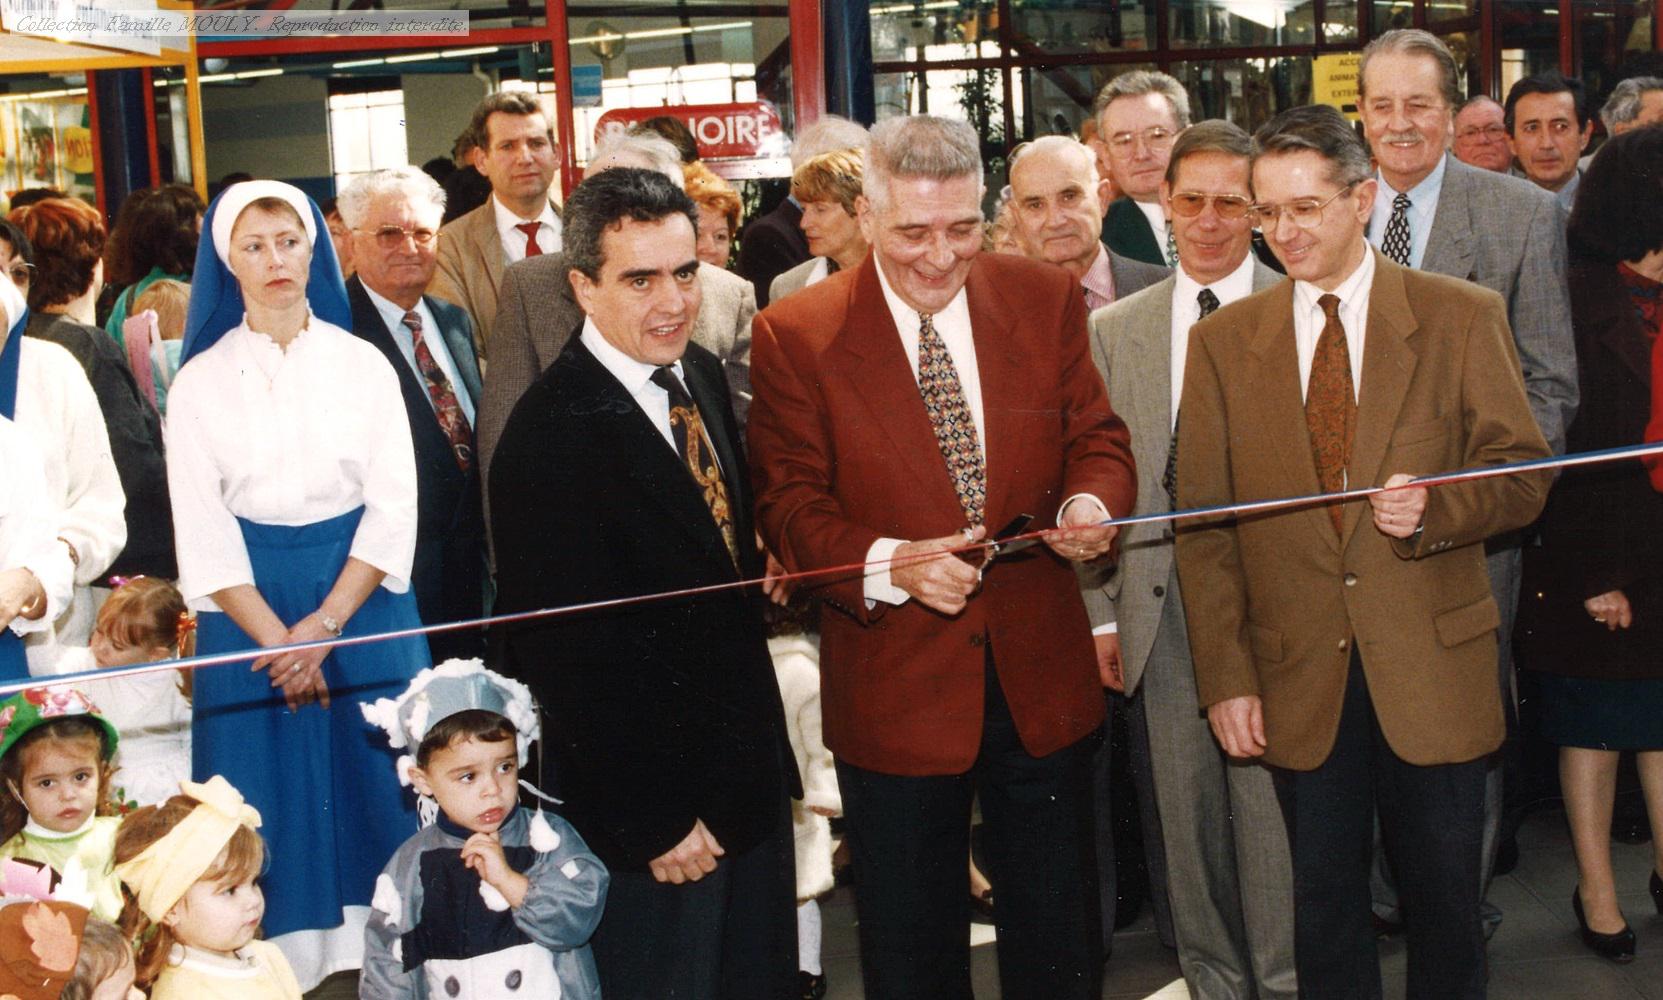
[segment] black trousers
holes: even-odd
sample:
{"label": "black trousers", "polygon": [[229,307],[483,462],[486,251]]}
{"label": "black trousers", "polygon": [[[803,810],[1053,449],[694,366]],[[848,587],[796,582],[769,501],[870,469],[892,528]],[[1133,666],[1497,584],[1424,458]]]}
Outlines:
{"label": "black trousers", "polygon": [[921,777],[888,775],[837,762],[854,872],[864,990],[870,1000],[962,1000],[970,997],[967,857],[972,798],[980,796],[987,874],[994,890],[1001,992],[1005,1000],[1099,998],[1102,966],[1090,778],[1094,736],[1040,759],[1023,750],[988,651],[984,718],[979,757],[966,774]]}
{"label": "black trousers", "polygon": [[1313,771],[1272,770],[1288,831],[1294,871],[1296,968],[1303,1000],[1379,1000],[1382,987],[1371,917],[1370,872],[1374,814],[1378,809],[1387,856],[1396,875],[1407,931],[1407,998],[1484,998],[1487,973],[1479,894],[1486,760],[1420,767],[1397,758],[1384,738],[1370,698],[1359,654],[1353,652],[1335,746],[1326,761]]}
{"label": "black trousers", "polygon": [[715,871],[697,882],[678,885],[657,882],[649,872],[612,871],[603,917],[591,941],[603,994],[610,1000],[779,1000],[796,994],[798,965],[793,842],[788,801],[781,799],[779,826],[761,843],[737,855],[731,852],[719,860]]}

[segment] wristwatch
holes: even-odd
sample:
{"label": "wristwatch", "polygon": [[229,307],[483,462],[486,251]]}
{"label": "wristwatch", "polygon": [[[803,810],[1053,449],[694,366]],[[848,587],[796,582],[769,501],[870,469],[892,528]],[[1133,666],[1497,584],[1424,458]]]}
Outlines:
{"label": "wristwatch", "polygon": [[341,623],[321,610],[318,613],[320,623],[328,633],[335,637],[340,637],[343,633],[343,627]]}

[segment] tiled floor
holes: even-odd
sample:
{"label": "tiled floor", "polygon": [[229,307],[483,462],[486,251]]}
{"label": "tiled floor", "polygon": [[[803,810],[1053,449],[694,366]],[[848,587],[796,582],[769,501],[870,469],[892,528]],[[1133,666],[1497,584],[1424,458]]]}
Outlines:
{"label": "tiled floor", "polygon": [[[1503,910],[1504,921],[1489,945],[1491,1000],[1663,1000],[1663,917],[1657,916],[1647,889],[1652,846],[1612,845],[1623,910],[1638,935],[1638,958],[1628,966],[1616,966],[1582,949],[1569,903],[1577,873],[1562,812],[1546,806],[1532,813],[1520,833],[1521,861],[1514,872],[1495,881],[1489,898]],[[1174,954],[1160,946],[1148,914],[1116,938],[1114,953],[1108,965],[1103,997],[1115,1000],[1175,1000],[1186,996]],[[853,897],[844,887],[822,902],[825,928],[824,963],[830,984],[827,1000],[860,1000],[864,995],[860,985]],[[989,1000],[999,996],[996,962],[989,928],[978,928],[973,938],[972,971],[978,998]],[[1403,997],[1405,958],[1401,938],[1380,946],[1388,1000]],[[352,995],[351,977],[342,975],[308,997],[346,998]]]}

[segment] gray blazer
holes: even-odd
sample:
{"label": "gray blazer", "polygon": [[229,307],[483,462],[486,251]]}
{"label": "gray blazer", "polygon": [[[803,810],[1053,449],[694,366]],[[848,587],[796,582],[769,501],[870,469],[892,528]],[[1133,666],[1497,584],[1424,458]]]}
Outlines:
{"label": "gray blazer", "polygon": [[1172,276],[1172,270],[1164,266],[1151,264],[1128,257],[1109,250],[1110,269],[1116,300],[1121,300]]}
{"label": "gray blazer", "polygon": [[[554,362],[585,317],[575,299],[563,253],[551,253],[524,260],[507,267],[498,297],[500,304],[492,337],[476,431],[482,474],[488,500],[490,467],[494,450],[515,404],[536,379]],[[749,369],[752,319],[757,311],[753,287],[748,281],[722,269],[702,264],[697,271],[703,296],[691,339],[721,358],[737,416],[743,427],[751,397]]]}
{"label": "gray blazer", "polygon": [[1504,298],[1532,413],[1553,452],[1563,453],[1568,427],[1577,409],[1579,391],[1568,290],[1564,216],[1554,195],[1526,180],[1469,166],[1450,155],[1420,270],[1468,280],[1498,292]]}
{"label": "gray blazer", "polygon": [[[1174,275],[1142,291],[1093,312],[1088,322],[1093,361],[1103,376],[1115,411],[1128,425],[1138,476],[1137,514],[1169,509],[1169,500],[1161,482],[1171,440],[1171,300],[1176,279]],[[1120,536],[1120,559],[1113,569],[1092,574],[1092,567],[1082,567],[1082,591],[1093,628],[1112,622],[1119,624],[1126,695],[1134,693],[1145,669],[1165,602],[1180,599],[1172,585],[1173,535],[1168,523],[1129,525]],[[1283,277],[1255,259],[1252,288],[1256,292],[1278,283]]]}
{"label": "gray blazer", "polygon": [[775,277],[769,285],[769,299],[770,303],[805,287],[816,270],[827,262],[822,258],[815,257],[796,265]]}

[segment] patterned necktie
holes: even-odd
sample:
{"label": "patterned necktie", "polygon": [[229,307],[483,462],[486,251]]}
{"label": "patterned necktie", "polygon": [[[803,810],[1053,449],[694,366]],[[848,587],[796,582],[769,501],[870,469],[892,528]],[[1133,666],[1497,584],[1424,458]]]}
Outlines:
{"label": "patterned necktie", "polygon": [[1395,196],[1381,246],[1382,252],[1393,261],[1403,266],[1409,266],[1411,247],[1411,238],[1407,216],[1411,202],[1407,195],[1399,193]]}
{"label": "patterned necktie", "polygon": [[[1325,294],[1317,300],[1327,319],[1315,346],[1306,397],[1306,421],[1321,489],[1326,493],[1346,489],[1346,472],[1356,424],[1357,408],[1346,333],[1338,312],[1340,300],[1332,294]],[[1337,533],[1342,529],[1342,504],[1332,503],[1328,509]]]}
{"label": "patterned necktie", "polygon": [[[1169,451],[1162,479],[1162,485],[1169,498],[1172,510],[1177,510],[1176,471],[1178,436],[1178,422],[1180,414],[1174,416],[1172,435],[1169,444]],[[1206,318],[1219,307],[1220,303],[1215,293],[1209,288],[1202,288],[1197,295],[1199,310],[1198,321]]]}
{"label": "patterned necktie", "polygon": [[1179,253],[1173,229],[1169,221],[1166,226],[1166,247],[1165,254],[1168,266],[1176,268],[1179,262]]}
{"label": "patterned necktie", "polygon": [[543,252],[538,243],[536,237],[541,225],[539,222],[515,224],[515,228],[525,234],[527,242],[526,247],[526,258],[542,255]]}
{"label": "patterned necktie", "polygon": [[921,395],[961,506],[971,527],[983,523],[986,493],[983,457],[975,424],[957,373],[945,344],[935,329],[931,315],[921,313],[918,354],[918,379]]}
{"label": "patterned necktie", "polygon": [[471,466],[473,445],[471,428],[450,381],[435,359],[423,336],[423,325],[420,315],[414,311],[406,311],[402,323],[411,333],[416,361],[435,411],[441,430],[450,442],[459,467],[466,472]]}
{"label": "patterned necktie", "polygon": [[651,381],[665,390],[669,397],[671,431],[678,453],[700,491],[735,566],[739,565],[736,530],[726,487],[698,409],[671,366],[660,366],[653,373]]}

